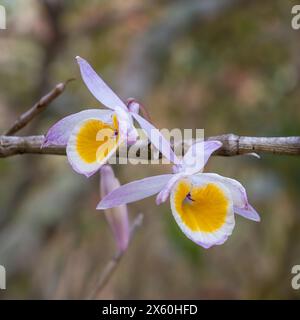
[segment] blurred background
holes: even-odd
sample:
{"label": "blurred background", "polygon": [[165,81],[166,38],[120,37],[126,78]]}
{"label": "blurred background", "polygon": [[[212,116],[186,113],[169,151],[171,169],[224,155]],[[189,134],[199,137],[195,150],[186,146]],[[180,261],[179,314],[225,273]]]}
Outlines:
{"label": "blurred background", "polygon": [[[291,28],[291,8],[297,1],[190,0],[110,1],[7,0],[0,3],[7,9],[7,29],[0,31],[0,126],[2,133],[21,114],[57,83],[75,77],[64,93],[18,135],[44,134],[51,125],[62,117],[89,107],[100,106],[82,83],[74,57],[79,55],[87,59],[122,98],[135,97],[146,106],[158,128],[205,128],[205,136],[232,133],[240,135],[267,136],[299,135],[300,113],[300,32]],[[168,203],[158,207],[152,198],[129,205],[131,220],[140,212],[144,212],[144,222],[112,278],[98,298],[125,299],[239,299],[300,298],[300,292],[291,288],[291,267],[300,263],[300,184],[299,157],[263,155],[261,160],[248,157],[213,157],[206,169],[241,181],[247,189],[250,201],[261,215],[262,221],[257,223],[236,216],[236,227],[233,234],[225,244],[206,250],[194,244],[181,233],[174,220]],[[115,251],[114,239],[102,213],[95,210],[99,197],[99,175],[88,179],[75,173],[64,156],[23,155],[0,160],[0,263],[7,268],[7,291],[0,290],[0,298],[37,299],[85,298]],[[155,174],[167,173],[170,166],[157,165],[120,166],[113,167],[122,183]]]}

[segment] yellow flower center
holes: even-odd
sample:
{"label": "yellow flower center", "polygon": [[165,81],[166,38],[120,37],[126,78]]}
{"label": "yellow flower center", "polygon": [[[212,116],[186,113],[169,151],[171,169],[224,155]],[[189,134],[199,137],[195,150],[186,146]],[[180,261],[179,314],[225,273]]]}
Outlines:
{"label": "yellow flower center", "polygon": [[114,113],[112,120],[112,124],[108,124],[96,119],[91,119],[85,122],[80,129],[77,135],[76,142],[76,149],[80,157],[87,163],[92,163],[96,161],[100,161],[104,159],[112,150],[117,148],[119,137],[119,129],[118,124],[117,117]]}
{"label": "yellow flower center", "polygon": [[186,180],[182,180],[176,185],[174,193],[175,209],[187,227],[189,227],[192,231],[213,232],[222,227],[225,221],[229,206],[229,201],[227,196],[222,188],[214,183],[210,183],[199,186],[193,186]]}

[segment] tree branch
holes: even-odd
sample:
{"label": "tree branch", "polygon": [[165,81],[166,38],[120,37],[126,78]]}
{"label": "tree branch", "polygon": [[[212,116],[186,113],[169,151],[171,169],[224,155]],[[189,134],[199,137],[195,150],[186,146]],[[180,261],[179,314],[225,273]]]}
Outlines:
{"label": "tree branch", "polygon": [[4,134],[5,135],[12,135],[27,125],[33,118],[39,114],[55,99],[62,94],[67,84],[74,79],[70,79],[66,81],[67,82],[57,84],[49,93],[44,96],[32,107],[20,116],[14,123]]}
{"label": "tree branch", "polygon": [[24,137],[12,136],[0,136],[0,157],[8,157],[13,155],[22,154],[46,154],[63,155],[67,154],[64,146],[49,146],[45,148],[41,148],[42,144],[44,140],[44,135],[38,136],[28,136]]}
{"label": "tree branch", "polygon": [[[288,155],[300,155],[300,136],[280,137],[258,137],[240,136],[232,134],[226,134],[222,135],[209,137],[205,140],[217,140],[222,142],[223,146],[213,154],[215,155],[228,156],[239,155],[249,153],[265,154]],[[23,137],[17,136],[0,136],[0,158],[3,158],[19,154],[38,154],[61,155],[66,155],[66,150],[65,146],[53,145],[41,148],[44,140],[44,135]],[[153,151],[148,143],[141,145],[141,148],[149,148],[148,157],[150,160],[153,156]],[[162,158],[160,154],[158,158]]]}
{"label": "tree branch", "polygon": [[228,156],[232,156],[250,153],[264,154],[291,155],[300,155],[300,136],[278,137],[260,137],[240,136],[233,134],[225,134],[223,135],[210,137],[206,140],[217,140],[222,141],[223,145],[215,154],[219,155]]}

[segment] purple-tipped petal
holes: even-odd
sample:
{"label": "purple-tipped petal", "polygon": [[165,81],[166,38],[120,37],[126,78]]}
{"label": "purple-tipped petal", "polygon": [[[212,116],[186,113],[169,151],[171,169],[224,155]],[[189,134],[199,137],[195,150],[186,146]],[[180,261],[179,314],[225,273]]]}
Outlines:
{"label": "purple-tipped petal", "polygon": [[247,207],[244,208],[240,208],[235,206],[234,209],[235,213],[240,215],[247,219],[252,220],[258,222],[261,220],[259,215],[255,209],[248,203]]}
{"label": "purple-tipped petal", "polygon": [[79,65],[81,73],[82,78],[89,90],[94,96],[94,97],[104,105],[109,108],[115,110],[119,107],[127,111],[127,108],[123,101],[113,92],[110,88],[100,77],[94,70],[87,61],[77,55],[76,59]]}
{"label": "purple-tipped petal", "polygon": [[181,162],[177,157],[173,151],[169,143],[160,132],[160,131],[151,124],[145,119],[136,113],[132,113],[132,115],[140,125],[142,129],[144,129],[149,139],[154,146],[170,161],[175,164],[180,164]]}
{"label": "purple-tipped petal", "polygon": [[167,183],[171,179],[173,175],[171,174],[162,175],[154,176],[131,182],[127,184],[123,185],[119,188],[113,191],[101,200],[96,209],[105,209],[137,201],[151,196],[159,192]]}
{"label": "purple-tipped petal", "polygon": [[[127,249],[129,241],[130,236],[130,232],[127,207],[126,205],[122,205],[117,207],[105,210],[105,215],[114,235],[119,251],[123,252]],[[119,180],[115,176],[112,167],[109,165],[104,165],[101,169],[100,194],[102,199],[108,194],[120,186]]]}
{"label": "purple-tipped petal", "polygon": [[203,141],[194,143],[188,150],[183,159],[183,170],[188,174],[194,174],[201,171],[203,169],[213,152],[220,148],[223,144],[219,141],[215,141],[211,140],[212,141]]}
{"label": "purple-tipped petal", "polygon": [[67,116],[60,120],[51,127],[47,133],[42,147],[48,146],[53,144],[58,145],[67,145],[70,136],[72,131],[77,124],[82,121],[90,118],[94,118],[102,120],[104,122],[108,122],[111,118],[112,112],[108,110],[93,109],[89,109]]}

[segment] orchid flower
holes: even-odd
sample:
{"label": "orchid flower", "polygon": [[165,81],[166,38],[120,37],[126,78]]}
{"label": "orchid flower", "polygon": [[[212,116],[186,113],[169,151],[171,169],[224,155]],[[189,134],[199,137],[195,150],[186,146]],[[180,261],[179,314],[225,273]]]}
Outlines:
{"label": "orchid flower", "polygon": [[87,87],[97,100],[110,110],[92,109],[85,110],[68,116],[58,121],[55,125],[51,127],[46,136],[43,146],[47,146],[53,144],[66,146],[67,158],[74,170],[89,177],[101,168],[116,151],[120,144],[124,142],[131,144],[137,140],[138,134],[133,122],[134,118],[144,130],[153,145],[169,160],[174,163],[179,163],[178,159],[161,133],[151,124],[145,119],[138,114],[139,110],[139,104],[131,100],[127,106],[109,87],[96,73],[87,61],[77,56],[76,58],[79,65],[82,78]]}
{"label": "orchid flower", "polygon": [[218,141],[206,141],[202,142],[197,142],[192,145],[184,156],[181,162],[173,167],[173,174],[167,174],[150,177],[128,183],[113,191],[102,199],[96,209],[106,209],[140,200],[158,193],[156,200],[157,204],[165,202],[170,195],[170,201],[172,213],[178,225],[188,238],[204,248],[208,248],[214,245],[219,245],[224,243],[231,234],[235,225],[235,218],[234,213],[238,214],[248,219],[256,221],[260,221],[260,217],[253,207],[249,204],[245,189],[238,181],[213,173],[201,173],[204,167],[212,153],[221,147],[222,143]]}
{"label": "orchid flower", "polygon": [[[105,215],[108,222],[111,228],[116,241],[119,252],[123,252],[127,249],[129,241],[130,236],[130,232],[127,207],[124,203],[123,205],[112,208],[105,210]],[[100,185],[100,194],[102,198],[120,186],[120,182],[115,176],[112,167],[109,165],[103,165],[100,171],[101,176]]]}

